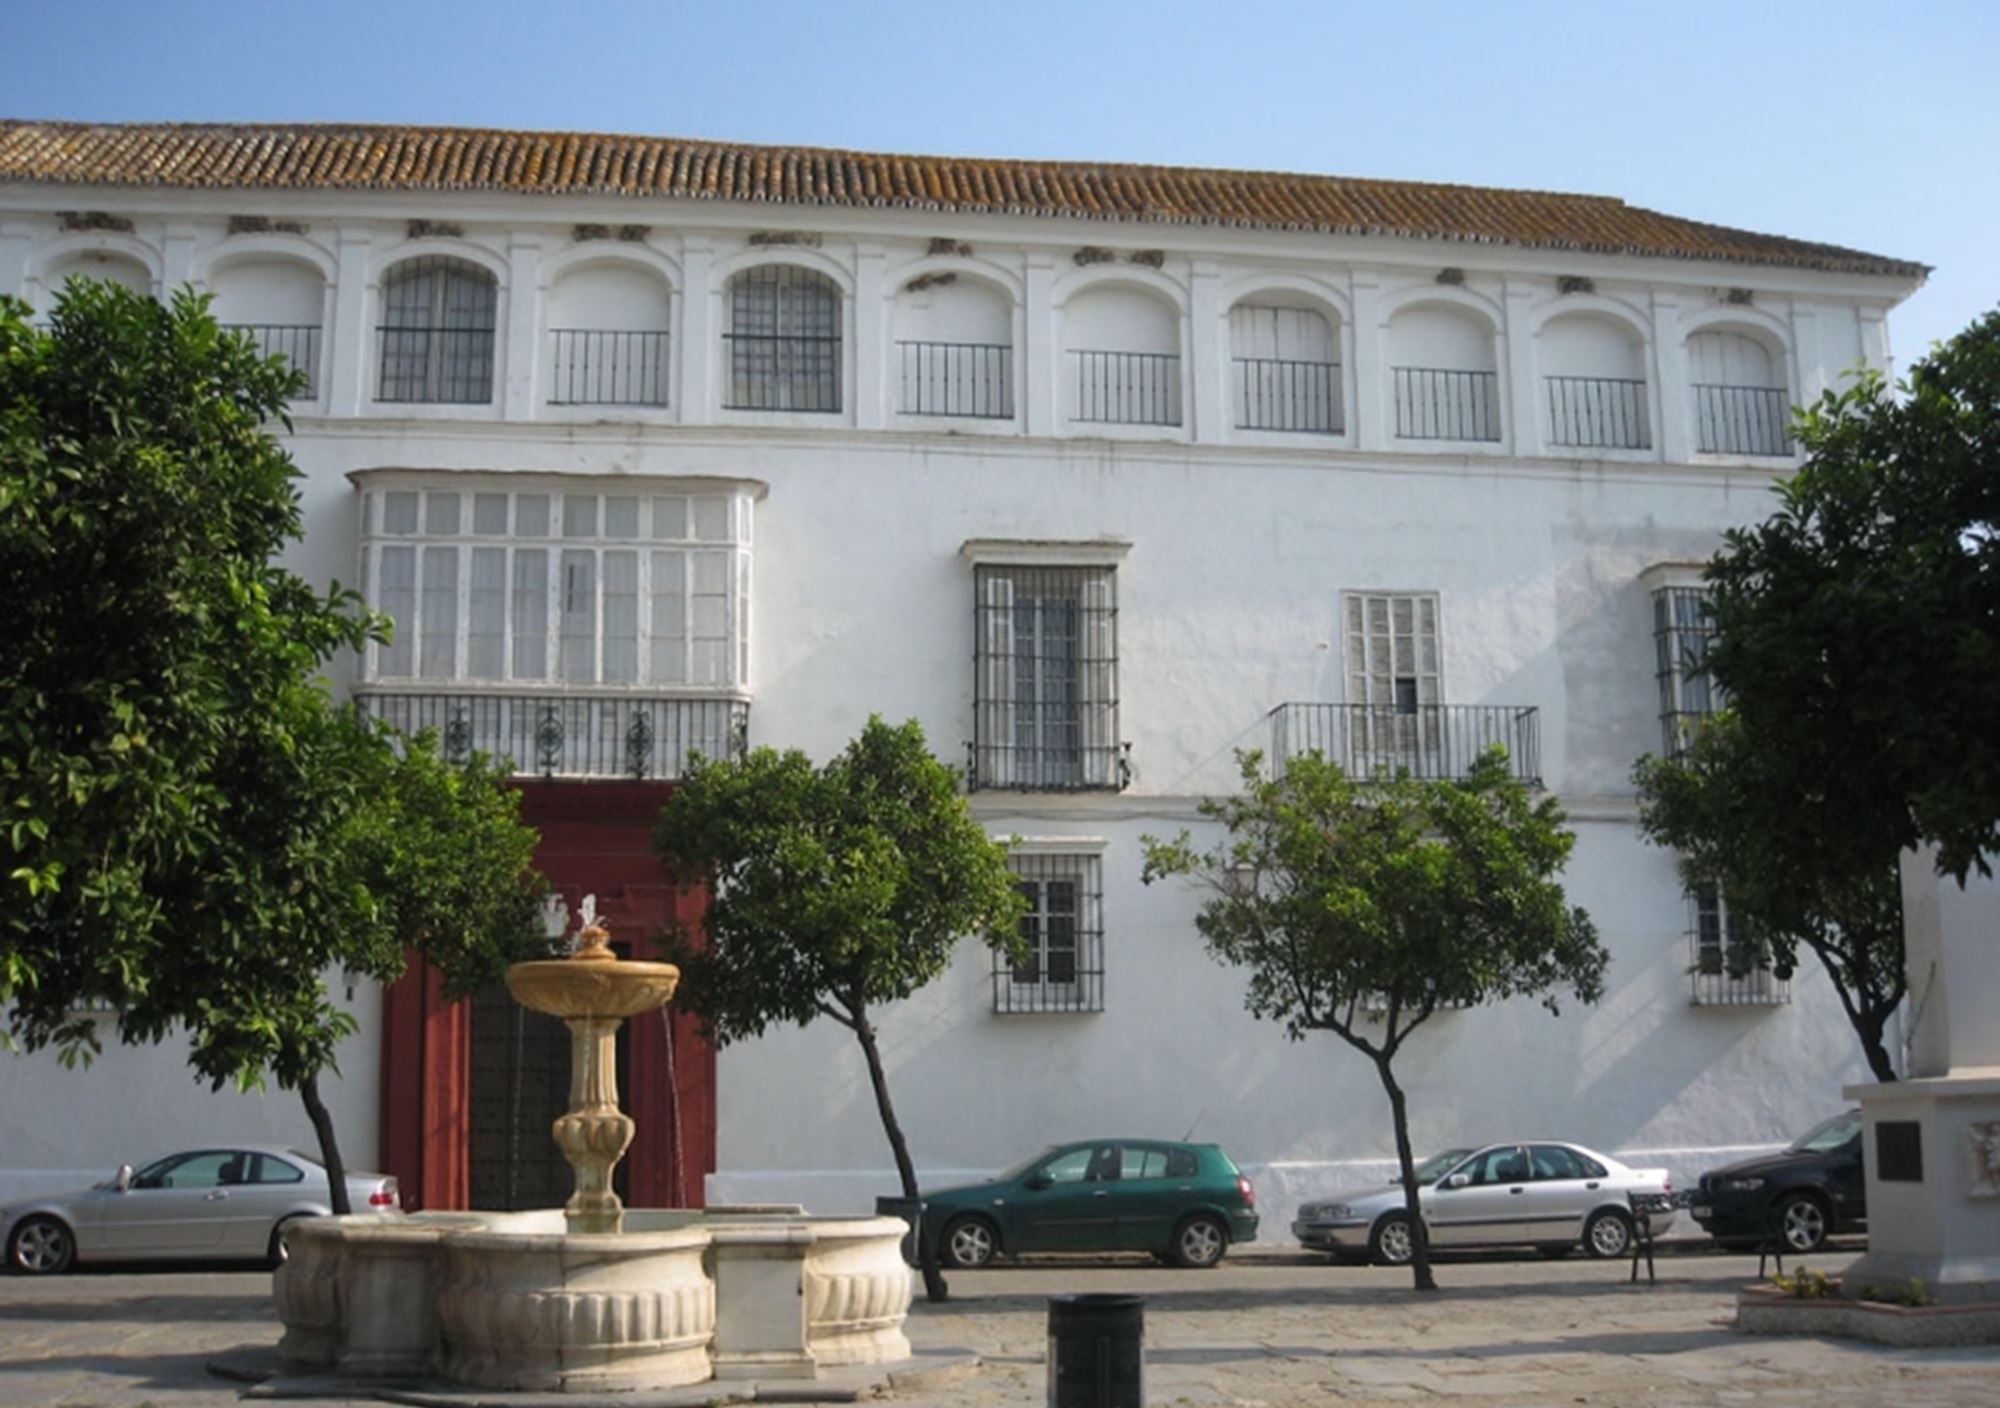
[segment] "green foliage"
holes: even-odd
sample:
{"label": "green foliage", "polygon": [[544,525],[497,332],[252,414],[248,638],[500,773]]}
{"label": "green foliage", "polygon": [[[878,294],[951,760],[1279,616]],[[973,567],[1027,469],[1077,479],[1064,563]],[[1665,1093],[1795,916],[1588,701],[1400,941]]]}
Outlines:
{"label": "green foliage", "polygon": [[169,307],[112,285],[77,282],[59,300],[47,332],[30,327],[22,304],[0,304],[0,679],[0,1000],[13,1035],[31,1048],[54,1044],[71,1061],[95,1051],[99,1032],[78,1009],[114,1009],[120,1039],[146,1043],[185,1030],[196,1070],[214,1083],[306,1085],[355,1026],[325,990],[327,969],[391,979],[413,943],[463,987],[532,940],[539,883],[527,867],[534,836],[518,823],[518,800],[491,767],[447,768],[424,739],[405,747],[332,701],[319,668],[382,627],[337,586],[322,594],[272,560],[301,530],[294,465],[269,433],[298,377],[215,324],[202,299],[182,292]]}
{"label": "green foliage", "polygon": [[1840,1294],[1840,1281],[1828,1277],[1824,1272],[1801,1265],[1788,1274],[1781,1271],[1773,1275],[1771,1283],[1792,1298],[1806,1300],[1838,1298]]}
{"label": "green foliage", "polygon": [[1922,1278],[1913,1277],[1900,1287],[1886,1287],[1872,1283],[1859,1286],[1858,1298],[1863,1301],[1914,1308],[1922,1308],[1937,1304],[1936,1296]]}
{"label": "green foliage", "polygon": [[663,811],[655,833],[656,850],[684,876],[714,879],[704,936],[685,932],[675,936],[671,959],[683,968],[677,1002],[700,1016],[721,1044],[758,1035],[774,1022],[806,1024],[823,1015],[853,1029],[870,1006],[904,998],[942,973],[958,940],[971,932],[1009,942],[1024,905],[1006,861],[1007,846],[989,840],[959,793],[955,773],[931,756],[915,721],[894,728],[875,717],[839,757],[819,769],[802,752],[759,749],[740,762],[698,759]]}
{"label": "green foliage", "polygon": [[1169,842],[1146,838],[1145,880],[1187,875],[1208,891],[1196,922],[1215,958],[1248,971],[1247,1007],[1257,1016],[1280,1022],[1294,1039],[1324,1029],[1384,1060],[1435,1010],[1525,994],[1538,995],[1553,1012],[1563,986],[1587,1003],[1601,997],[1607,957],[1585,912],[1569,907],[1557,880],[1575,842],[1552,798],[1533,799],[1496,750],[1478,760],[1464,781],[1418,781],[1405,776],[1361,783],[1316,753],[1288,760],[1282,777],[1265,779],[1258,753],[1239,753],[1243,792],[1202,802],[1201,814],[1224,827],[1225,837],[1204,852],[1185,834]]}
{"label": "green foliage", "polygon": [[1926,841],[1939,845],[1941,870],[1962,879],[2000,839],[2000,739],[1990,725],[2000,708],[2000,350],[2000,311],[1987,315],[1914,366],[1899,399],[1873,374],[1821,399],[1800,420],[1806,463],[1780,492],[1778,512],[1759,527],[1733,532],[1707,572],[1719,640],[1709,665],[1731,698],[1749,752],[1760,757],[1761,776],[1789,805],[1774,847],[1826,877],[1877,873],[1904,848]]}

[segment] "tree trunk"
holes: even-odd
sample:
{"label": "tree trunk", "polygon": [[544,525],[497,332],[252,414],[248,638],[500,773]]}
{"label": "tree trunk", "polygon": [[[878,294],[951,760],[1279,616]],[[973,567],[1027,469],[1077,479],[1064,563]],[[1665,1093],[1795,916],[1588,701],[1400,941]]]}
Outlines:
{"label": "tree trunk", "polygon": [[[903,1197],[914,1202],[919,1198],[919,1188],[905,1137],[894,1112],[875,1034],[862,1005],[857,1002],[853,1008],[854,1029],[863,1050],[881,1119],[895,1159]],[[938,1264],[935,1241],[920,1228],[915,1238],[927,1299],[934,1303],[948,1300],[948,1288]]]}
{"label": "tree trunk", "polygon": [[330,1208],[334,1215],[346,1215],[352,1211],[349,1198],[344,1166],[331,1115],[321,1096],[316,1074],[306,1075],[300,1086],[301,1098],[318,1138],[322,1160],[326,1169],[329,1185]]}
{"label": "tree trunk", "polygon": [[1388,1057],[1377,1057],[1376,1064],[1380,1078],[1391,1105],[1393,1125],[1412,1246],[1412,1266],[1415,1290],[1435,1292],[1438,1288],[1430,1264],[1427,1233],[1423,1219],[1412,1148],[1409,1137],[1405,1094],[1394,1079]]}
{"label": "tree trunk", "polygon": [[1871,1007],[1864,1018],[1858,1016],[1854,1022],[1869,1068],[1879,1083],[1893,1083],[1900,1080],[1891,1056],[1885,1045],[1883,1037],[1887,1013]]}

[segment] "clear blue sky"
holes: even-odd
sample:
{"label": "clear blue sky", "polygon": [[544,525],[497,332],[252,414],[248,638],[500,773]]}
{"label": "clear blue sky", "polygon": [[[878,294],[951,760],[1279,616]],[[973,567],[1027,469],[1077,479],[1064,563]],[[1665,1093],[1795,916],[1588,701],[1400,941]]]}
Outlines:
{"label": "clear blue sky", "polygon": [[1645,5],[1528,0],[1452,3],[1249,0],[1046,0],[704,3],[565,0],[0,0],[0,116],[102,120],[349,120],[616,131],[947,154],[1036,156],[1290,170],[1581,191],[1732,226],[1834,242],[1937,266],[1929,284],[1890,321],[1898,364],[2000,303],[2000,11],[1994,0],[1676,0]]}

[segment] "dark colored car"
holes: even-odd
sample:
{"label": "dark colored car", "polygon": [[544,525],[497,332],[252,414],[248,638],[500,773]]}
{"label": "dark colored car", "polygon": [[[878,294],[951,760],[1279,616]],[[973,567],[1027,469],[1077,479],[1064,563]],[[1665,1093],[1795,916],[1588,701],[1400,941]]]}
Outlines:
{"label": "dark colored car", "polygon": [[1692,1217],[1720,1243],[1755,1244],[1772,1234],[1791,1252],[1817,1251],[1831,1234],[1867,1230],[1861,1114],[1851,1111],[1819,1123],[1781,1153],[1745,1160],[1702,1175],[1690,1209]]}
{"label": "dark colored car", "polygon": [[1053,1146],[981,1184],[926,1192],[923,1228],[945,1265],[964,1268],[985,1267],[998,1255],[1049,1252],[1143,1251],[1182,1267],[1214,1266],[1233,1243],[1254,1241],[1258,1225],[1253,1186],[1218,1146],[1140,1139],[1100,1139]]}

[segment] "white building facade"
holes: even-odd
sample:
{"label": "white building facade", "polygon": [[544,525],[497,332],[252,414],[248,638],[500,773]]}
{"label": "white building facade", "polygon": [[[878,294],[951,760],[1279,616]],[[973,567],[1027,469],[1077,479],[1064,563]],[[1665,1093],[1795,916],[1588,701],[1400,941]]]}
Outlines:
{"label": "white building facade", "polygon": [[[0,124],[0,287],[44,311],[71,274],[213,293],[215,312],[309,372],[287,444],[304,473],[304,576],[355,582],[399,627],[340,681],[382,716],[515,757],[548,835],[610,835],[543,858],[565,892],[606,891],[637,932],[673,911],[644,855],[646,817],[689,754],[771,744],[829,757],[873,714],[920,720],[994,836],[1017,836],[1034,959],[1006,966],[969,940],[945,978],[879,1020],[893,1093],[928,1181],[984,1173],[1058,1139],[1120,1133],[1220,1141],[1256,1180],[1271,1237],[1299,1199],[1388,1166],[1389,1117],[1372,1069],[1329,1038],[1292,1043],[1242,1010],[1243,978],[1207,958],[1187,890],[1140,884],[1140,838],[1197,826],[1197,799],[1235,786],[1237,748],[1450,775],[1492,741],[1564,805],[1580,838],[1565,881],[1612,953],[1605,1000],[1552,1017],[1529,1000],[1436,1016],[1400,1062],[1420,1147],[1526,1135],[1569,1138],[1692,1176],[1827,1114],[1865,1070],[1825,975],[1741,965],[1719,905],[1683,894],[1672,857],[1641,840],[1629,771],[1700,711],[1698,567],[1795,463],[1788,408],[1887,358],[1884,315],[1923,280],[1920,265],[1682,221],[1597,198],[1233,173],[890,157],[626,139],[413,130]],[[675,1127],[672,1175],[647,1176],[639,1201],[797,1199],[824,1210],[862,1206],[894,1183],[864,1070],[847,1032],[822,1024],[707,1054],[686,1029],[632,1038],[634,1117]],[[307,1135],[292,1101],[209,1096],[161,1053],[115,1053],[81,1076],[25,1056],[0,1067],[0,1192],[104,1169],[200,1137]],[[408,1044],[365,991],[336,1106],[356,1164],[389,1164],[432,1205],[495,1198],[491,1128],[542,1116],[478,1111],[521,1031],[475,1012],[446,1053]],[[409,1101],[471,1132],[445,1151],[393,1132]]]}

